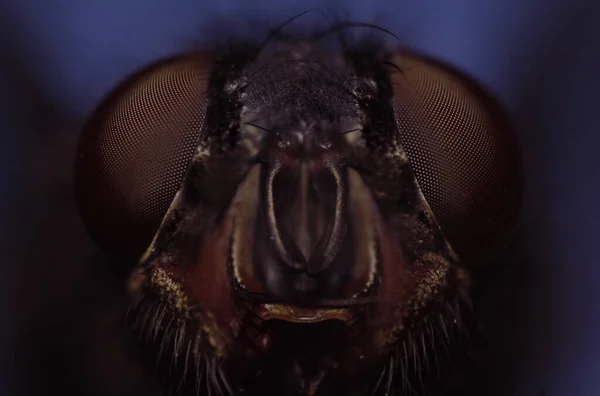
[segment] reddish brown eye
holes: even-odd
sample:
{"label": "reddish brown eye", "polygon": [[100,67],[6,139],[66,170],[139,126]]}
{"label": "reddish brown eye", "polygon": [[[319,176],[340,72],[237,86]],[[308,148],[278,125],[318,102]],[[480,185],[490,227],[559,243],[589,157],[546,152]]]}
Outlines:
{"label": "reddish brown eye", "polygon": [[401,143],[411,162],[413,171],[428,203],[452,246],[464,262],[476,263],[491,259],[506,243],[515,225],[520,204],[522,184],[521,162],[514,132],[501,106],[488,95],[472,80],[442,63],[412,54],[404,54],[393,59],[403,72],[391,74],[395,92],[394,103]]}
{"label": "reddish brown eye", "polygon": [[83,221],[88,232],[99,245],[105,249],[122,255],[140,256],[149,244],[180,186],[189,162],[196,148],[205,117],[207,80],[210,73],[211,63],[197,56],[169,60],[153,66],[130,78],[119,86],[103,103],[91,118],[85,127],[80,140],[75,179],[77,198]]}

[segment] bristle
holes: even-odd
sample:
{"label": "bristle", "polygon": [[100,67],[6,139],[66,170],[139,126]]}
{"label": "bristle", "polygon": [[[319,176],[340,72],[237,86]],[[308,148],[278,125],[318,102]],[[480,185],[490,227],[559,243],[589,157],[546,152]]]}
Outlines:
{"label": "bristle", "polygon": [[282,23],[270,33],[268,35],[261,45],[260,45],[255,58],[259,56],[262,51],[269,42],[271,40],[286,26],[293,22],[294,20],[298,19],[307,14],[316,11],[315,9],[311,9],[291,17],[289,19]]}
{"label": "bristle", "polygon": [[379,389],[384,378],[388,371],[389,367],[390,366],[386,365],[382,368],[382,370],[376,382],[370,392],[370,394],[371,396],[375,394],[376,394]]}
{"label": "bristle", "polygon": [[219,366],[218,370],[219,374],[219,377],[221,382],[224,386],[226,390],[228,395],[232,395],[234,394],[228,379],[225,373],[221,367]]}
{"label": "bristle", "polygon": [[188,373],[188,364],[190,356],[190,352],[192,345],[192,341],[188,339],[187,346],[185,355],[184,366],[183,371],[182,371],[180,380],[177,392],[179,393],[180,392],[182,387],[186,382],[187,377]]}
{"label": "bristle", "polygon": [[385,395],[388,396],[390,395],[390,391],[392,390],[392,386],[395,372],[394,359],[394,358],[393,354],[390,358],[389,367],[387,377],[386,388]]}
{"label": "bristle", "polygon": [[196,390],[196,394],[199,395],[200,391],[201,382],[205,368],[204,361],[199,349],[199,338],[197,337],[194,345],[195,365],[195,374]]}
{"label": "bristle", "polygon": [[152,341],[153,345],[155,343],[161,328],[164,319],[168,309],[167,305],[163,303],[161,312],[157,315],[157,319],[154,326],[154,332]]}
{"label": "bristle", "polygon": [[425,361],[425,369],[428,373],[430,369],[429,364],[428,351],[425,344],[425,338],[427,334],[426,331],[426,327],[423,328],[425,329],[421,332],[420,337],[421,344],[423,360]]}
{"label": "bristle", "polygon": [[155,371],[159,370],[158,369],[158,367],[161,362],[161,358],[163,357],[164,350],[165,351],[169,341],[170,341],[170,337],[169,336],[171,331],[171,327],[176,318],[172,317],[171,318],[169,322],[165,328],[162,333],[162,337],[158,351],[157,358],[156,356]]}

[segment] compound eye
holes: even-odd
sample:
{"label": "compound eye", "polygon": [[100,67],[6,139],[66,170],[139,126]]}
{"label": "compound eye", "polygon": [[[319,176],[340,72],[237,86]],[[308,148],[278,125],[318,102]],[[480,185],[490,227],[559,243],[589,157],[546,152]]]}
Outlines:
{"label": "compound eye", "polygon": [[523,180],[520,155],[514,131],[503,108],[475,81],[445,64],[411,53],[401,53],[393,60],[403,73],[392,72],[391,76],[394,92],[394,106],[396,122],[400,133],[400,141],[411,163],[416,179],[444,234],[463,261],[472,263],[489,261],[505,246],[515,226],[520,205]]}
{"label": "compound eye", "polygon": [[195,152],[204,123],[207,103],[206,91],[212,63],[208,57],[181,57],[162,62],[146,69],[125,81],[106,98],[84,127],[79,143],[75,174],[75,185],[77,201],[85,227],[92,238],[105,250],[124,256],[136,257],[142,254],[151,241],[181,184],[190,160]]}

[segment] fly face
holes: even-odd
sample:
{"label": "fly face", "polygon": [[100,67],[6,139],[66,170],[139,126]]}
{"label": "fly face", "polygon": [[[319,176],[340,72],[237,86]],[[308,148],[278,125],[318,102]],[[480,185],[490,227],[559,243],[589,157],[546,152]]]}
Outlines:
{"label": "fly face", "polygon": [[91,235],[105,247],[143,255],[133,269],[129,285],[133,301],[127,323],[149,351],[149,357],[167,372],[163,379],[175,390],[194,393],[319,395],[419,390],[442,366],[441,350],[452,349],[453,340],[462,328],[461,312],[468,303],[469,273],[458,257],[480,257],[491,251],[513,225],[520,193],[519,162],[513,139],[496,106],[473,82],[443,65],[411,53],[389,53],[344,45],[335,53],[314,42],[291,44],[274,42],[265,48],[223,54],[218,61],[208,56],[190,56],[170,60],[141,73],[116,92],[90,121],[83,136],[77,171],[77,184],[82,216]]}

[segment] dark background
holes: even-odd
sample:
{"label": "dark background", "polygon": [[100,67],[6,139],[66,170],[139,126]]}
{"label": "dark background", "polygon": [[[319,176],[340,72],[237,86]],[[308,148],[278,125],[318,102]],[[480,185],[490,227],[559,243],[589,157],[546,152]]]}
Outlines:
{"label": "dark background", "polygon": [[[41,369],[29,391],[47,395],[56,387],[80,389],[82,383],[95,382],[95,394],[135,389],[136,384],[111,379],[115,371],[134,379],[120,364],[82,359],[80,370],[69,374],[60,362],[86,348],[89,355],[118,349],[103,321],[95,320],[95,313],[107,311],[118,298],[119,280],[90,264],[98,259],[77,217],[70,190],[74,141],[79,127],[110,88],[133,71],[157,59],[203,43],[209,43],[222,32],[239,28],[258,35],[264,26],[251,23],[254,17],[275,24],[316,5],[358,21],[378,23],[399,35],[405,43],[458,66],[488,85],[514,114],[524,157],[526,188],[520,230],[510,250],[488,274],[493,281],[486,285],[486,330],[490,333],[486,346],[494,362],[485,378],[502,395],[535,396],[543,389],[547,396],[594,396],[600,394],[600,156],[600,124],[600,24],[600,6],[596,0],[457,0],[357,1],[353,2],[263,1],[258,6],[249,1],[153,0],[3,0],[0,6],[0,203],[0,295],[3,306],[0,333],[0,395],[13,393],[19,377],[32,362]],[[224,17],[229,23],[214,23]]]}

